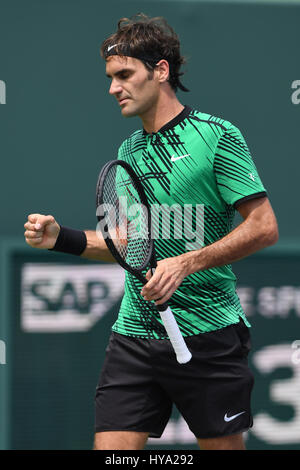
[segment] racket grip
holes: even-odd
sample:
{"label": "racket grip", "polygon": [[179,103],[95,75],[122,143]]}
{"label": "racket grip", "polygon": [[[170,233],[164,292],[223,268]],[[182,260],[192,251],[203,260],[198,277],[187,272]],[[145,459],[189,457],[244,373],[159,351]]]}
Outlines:
{"label": "racket grip", "polygon": [[[165,328],[168,334],[171,343],[174,349],[178,363],[183,364],[189,362],[192,356],[190,352],[187,347],[174,316],[169,306],[167,308],[163,310],[159,310],[160,315]],[[160,305],[156,307],[162,307]]]}

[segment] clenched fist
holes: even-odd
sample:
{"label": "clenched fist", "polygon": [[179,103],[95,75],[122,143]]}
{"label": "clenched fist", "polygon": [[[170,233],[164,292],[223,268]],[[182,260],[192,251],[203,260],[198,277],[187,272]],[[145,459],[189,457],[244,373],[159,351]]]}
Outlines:
{"label": "clenched fist", "polygon": [[49,249],[53,248],[55,244],[60,230],[60,226],[56,221],[53,216],[49,215],[34,214],[30,214],[27,221],[24,225],[25,231],[24,235],[26,241],[30,246],[42,249]]}

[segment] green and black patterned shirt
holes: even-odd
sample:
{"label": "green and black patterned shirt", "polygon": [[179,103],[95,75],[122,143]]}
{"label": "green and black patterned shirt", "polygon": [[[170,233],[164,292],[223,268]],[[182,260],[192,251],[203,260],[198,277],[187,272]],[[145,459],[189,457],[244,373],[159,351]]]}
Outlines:
{"label": "green and black patterned shirt", "polygon": [[[174,209],[169,219],[169,225],[162,221],[162,216],[152,211],[153,225],[158,228],[154,235],[156,252],[158,260],[177,256],[188,251],[212,244],[223,237],[231,231],[236,207],[247,200],[266,196],[266,191],[260,179],[246,143],[239,129],[229,122],[220,118],[200,112],[186,106],[180,114],[160,129],[157,133],[149,134],[142,130],[135,131],[120,147],[118,158],[127,162],[133,167],[143,185],[150,204],[158,208],[163,204]],[[175,316],[183,336],[190,336],[219,329],[238,322],[241,316],[249,327],[236,292],[236,278],[230,265],[225,265],[192,274],[186,277],[170,299],[168,303]],[[113,326],[113,331],[129,336],[163,339],[168,337],[153,303],[145,301],[140,294],[143,285],[133,276],[126,271],[125,291],[117,320]]]}

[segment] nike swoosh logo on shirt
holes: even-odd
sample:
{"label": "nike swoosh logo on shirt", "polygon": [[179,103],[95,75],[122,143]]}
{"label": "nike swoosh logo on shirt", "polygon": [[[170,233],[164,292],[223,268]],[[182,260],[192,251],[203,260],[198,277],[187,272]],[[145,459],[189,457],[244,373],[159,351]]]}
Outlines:
{"label": "nike swoosh logo on shirt", "polygon": [[228,417],[226,412],[226,415],[225,413],[224,420],[225,422],[229,422],[233,420],[239,416],[245,413],[247,411],[242,411],[244,412],[241,412],[232,416]]}
{"label": "nike swoosh logo on shirt", "polygon": [[186,157],[191,155],[189,154],[187,154],[179,156],[175,156],[175,154],[171,156],[171,161],[175,161],[179,159],[185,158]]}

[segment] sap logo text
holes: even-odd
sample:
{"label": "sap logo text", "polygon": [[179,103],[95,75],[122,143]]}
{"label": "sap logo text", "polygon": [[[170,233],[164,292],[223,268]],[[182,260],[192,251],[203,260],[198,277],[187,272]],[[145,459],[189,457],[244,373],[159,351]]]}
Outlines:
{"label": "sap logo text", "polygon": [[2,365],[6,364],[6,346],[4,341],[0,340],[0,366],[2,363]]}
{"label": "sap logo text", "polygon": [[55,281],[52,279],[42,279],[31,284],[31,294],[39,303],[45,311],[55,313],[65,310],[72,310],[77,312],[83,314],[93,310],[94,305],[108,297],[109,293],[109,286],[106,282],[90,280],[85,282],[81,288],[82,292],[81,296],[75,282],[65,281],[61,282],[56,296],[51,296],[51,289],[55,289]]}
{"label": "sap logo text", "polygon": [[0,104],[6,104],[6,85],[4,81],[0,80]]}
{"label": "sap logo text", "polygon": [[32,264],[23,264],[22,275],[21,323],[23,330],[32,332],[85,331],[89,330],[117,304],[123,295],[124,273],[120,266],[106,265],[84,266],[80,265]]}
{"label": "sap logo text", "polygon": [[291,96],[291,100],[293,104],[297,105],[300,104],[300,80],[294,80],[292,83],[291,88],[295,90],[292,94]]}

